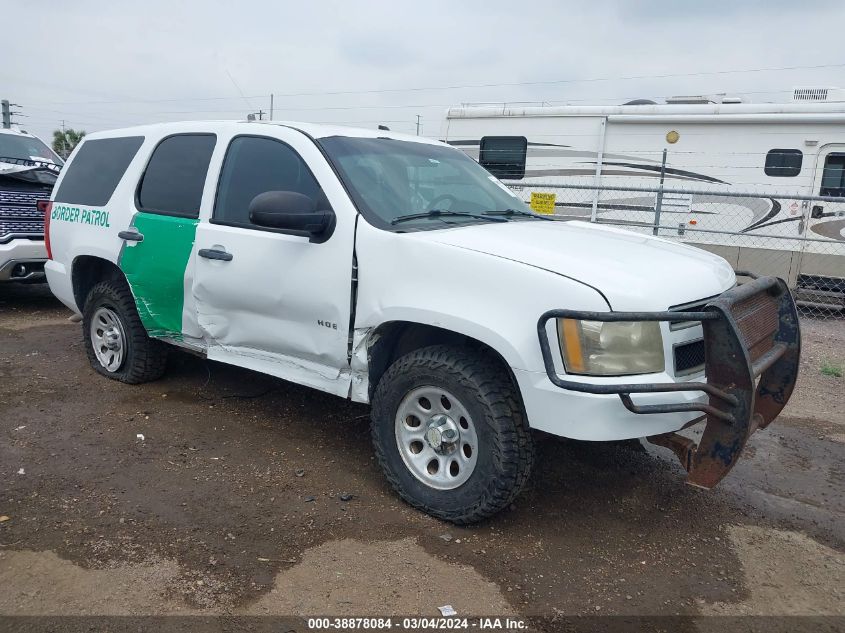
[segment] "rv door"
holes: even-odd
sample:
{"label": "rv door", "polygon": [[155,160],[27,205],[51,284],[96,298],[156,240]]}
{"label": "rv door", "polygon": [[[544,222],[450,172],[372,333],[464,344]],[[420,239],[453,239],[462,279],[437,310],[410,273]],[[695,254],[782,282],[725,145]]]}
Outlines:
{"label": "rv door", "polygon": [[[844,301],[845,289],[845,234],[845,144],[829,144],[821,147],[817,157],[812,194],[843,199],[842,203],[811,201],[809,213],[805,215],[807,225],[800,263],[798,285],[819,290],[820,297],[814,297],[815,301],[825,303],[830,300],[828,293],[835,294],[834,304]],[[820,300],[823,294],[825,301]]]}
{"label": "rv door", "polygon": [[838,198],[842,198],[842,203],[816,201],[811,203],[811,208],[808,220],[808,228],[807,237],[823,237],[843,242],[842,230],[845,223],[845,144],[832,144],[821,147],[817,158],[814,181],[813,195]]}

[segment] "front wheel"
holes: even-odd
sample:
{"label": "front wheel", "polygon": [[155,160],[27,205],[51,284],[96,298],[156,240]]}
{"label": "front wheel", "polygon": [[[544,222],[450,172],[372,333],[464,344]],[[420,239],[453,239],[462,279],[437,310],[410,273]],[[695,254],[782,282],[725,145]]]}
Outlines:
{"label": "front wheel", "polygon": [[506,369],[491,355],[468,348],[436,346],[415,351],[397,360],[382,377],[374,393],[372,415],[372,434],[378,459],[390,483],[408,503],[436,517],[461,524],[472,523],[492,515],[511,504],[528,479],[533,461],[533,445],[518,394]]}

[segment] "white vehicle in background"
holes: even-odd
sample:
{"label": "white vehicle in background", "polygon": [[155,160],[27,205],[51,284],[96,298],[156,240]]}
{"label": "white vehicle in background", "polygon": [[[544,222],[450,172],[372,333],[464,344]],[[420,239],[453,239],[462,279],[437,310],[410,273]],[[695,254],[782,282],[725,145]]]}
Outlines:
{"label": "white vehicle in background", "polygon": [[[845,197],[845,90],[797,88],[790,104],[741,103],[729,98],[716,103],[702,97],[678,97],[659,105],[642,100],[619,106],[558,106],[488,105],[453,107],[448,112],[441,138],[466,152],[529,201],[532,193],[555,194],[555,213],[560,217],[612,223],[650,234],[655,221],[656,192],[662,175],[665,189],[682,191],[662,195],[658,235],[702,247],[727,259],[735,268],[784,278],[801,302],[839,309],[845,306],[845,206],[829,199]],[[584,188],[546,189],[542,184],[582,186]],[[799,200],[789,196],[826,196],[828,200]],[[734,192],[738,195],[713,195],[719,192]]]}
{"label": "white vehicle in background", "polygon": [[[530,211],[515,195],[464,153],[442,143],[380,131],[290,123],[252,122],[182,122],[91,134],[75,149],[59,179],[48,213],[50,258],[45,269],[52,292],[81,318],[90,365],[103,376],[133,384],[161,377],[171,345],[373,406],[371,428],[377,456],[388,480],[405,500],[428,513],[460,524],[478,520],[509,506],[527,480],[533,459],[532,429],[583,440],[615,440],[646,437],[675,451],[687,469],[689,483],[711,488],[733,467],[751,433],[772,421],[790,398],[798,367],[800,340],[794,302],[781,279],[762,278],[737,286],[734,271],[724,259],[688,246],[583,222],[553,222]],[[701,420],[706,426],[698,446],[674,432]]]}
{"label": "white vehicle in background", "polygon": [[43,141],[28,133],[12,129],[0,129],[0,282],[13,281],[36,281],[44,279],[44,264],[46,260],[46,251],[44,241],[44,212],[54,185],[63,162]]}

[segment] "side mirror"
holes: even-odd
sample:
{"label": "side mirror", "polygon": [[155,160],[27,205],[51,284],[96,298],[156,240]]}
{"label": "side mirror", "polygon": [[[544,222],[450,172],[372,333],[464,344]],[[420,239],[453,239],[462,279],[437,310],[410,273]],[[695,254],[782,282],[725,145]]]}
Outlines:
{"label": "side mirror", "polygon": [[335,213],[331,210],[317,210],[316,202],[311,198],[298,192],[286,191],[269,191],[258,195],[249,203],[249,218],[252,223],[260,226],[291,231],[311,235],[312,241],[325,241],[312,238],[319,236],[328,239],[335,225]]}

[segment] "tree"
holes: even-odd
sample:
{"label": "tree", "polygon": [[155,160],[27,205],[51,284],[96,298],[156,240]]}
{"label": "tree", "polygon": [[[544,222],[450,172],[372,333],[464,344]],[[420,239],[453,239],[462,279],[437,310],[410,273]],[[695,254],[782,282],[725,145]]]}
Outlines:
{"label": "tree", "polygon": [[61,130],[54,130],[53,137],[52,148],[61,157],[66,159],[76,146],[86,134],[85,130],[77,131],[71,128]]}

